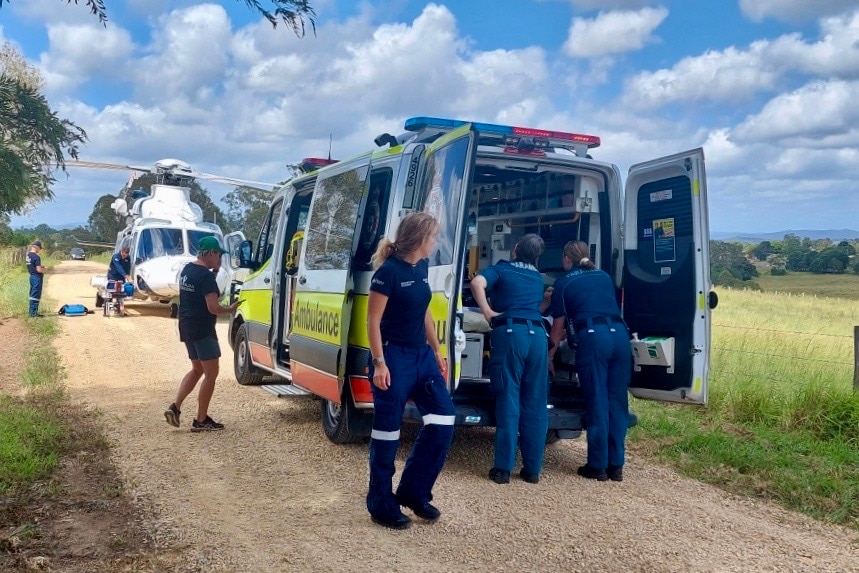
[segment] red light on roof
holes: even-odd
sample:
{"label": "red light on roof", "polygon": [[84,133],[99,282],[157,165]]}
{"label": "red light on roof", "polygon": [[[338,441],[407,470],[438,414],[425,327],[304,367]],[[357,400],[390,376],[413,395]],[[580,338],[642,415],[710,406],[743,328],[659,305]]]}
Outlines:
{"label": "red light on roof", "polygon": [[338,160],[310,157],[312,158],[303,158],[298,167],[304,172],[310,172],[325,166],[334,164],[338,162]]}
{"label": "red light on roof", "polygon": [[521,127],[512,127],[513,134],[518,135],[567,140],[585,144],[589,147],[596,147],[600,145],[600,138],[597,136],[578,134],[572,133]]}

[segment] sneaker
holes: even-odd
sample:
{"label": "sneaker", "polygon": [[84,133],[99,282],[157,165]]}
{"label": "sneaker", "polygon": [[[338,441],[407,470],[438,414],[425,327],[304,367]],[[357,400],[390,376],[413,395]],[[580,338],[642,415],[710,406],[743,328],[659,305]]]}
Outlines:
{"label": "sneaker", "polygon": [[623,466],[613,466],[609,465],[606,471],[609,479],[613,481],[619,482],[623,481]]}
{"label": "sneaker", "polygon": [[599,469],[595,468],[588,465],[583,465],[585,466],[580,466],[577,470],[577,474],[585,478],[589,479],[593,479],[602,482],[606,481],[609,479],[605,469]]}
{"label": "sneaker", "polygon": [[165,410],[164,415],[166,420],[168,424],[174,427],[180,427],[180,417],[181,413],[179,409],[175,406],[175,403],[171,403],[169,407]]}
{"label": "sneaker", "polygon": [[203,422],[199,422],[198,420],[194,419],[191,430],[192,432],[211,431],[221,430],[224,429],[224,425],[220,423],[214,421],[211,417],[207,416]]}
{"label": "sneaker", "polygon": [[539,474],[532,474],[522,469],[520,472],[520,476],[522,480],[526,481],[528,483],[535,484],[539,483],[539,478],[540,480]]}
{"label": "sneaker", "polygon": [[431,521],[435,521],[439,519],[441,515],[441,512],[429,502],[414,502],[405,498],[399,497],[396,499],[400,505],[409,508],[417,516],[425,520]]}
{"label": "sneaker", "polygon": [[489,478],[494,482],[498,484],[508,484],[510,481],[510,472],[501,469],[494,466],[489,472]]}
{"label": "sneaker", "polygon": [[375,523],[384,527],[397,530],[403,530],[408,528],[411,526],[412,522],[410,518],[401,512],[397,512],[399,513],[391,516],[377,516],[371,515],[371,520]]}

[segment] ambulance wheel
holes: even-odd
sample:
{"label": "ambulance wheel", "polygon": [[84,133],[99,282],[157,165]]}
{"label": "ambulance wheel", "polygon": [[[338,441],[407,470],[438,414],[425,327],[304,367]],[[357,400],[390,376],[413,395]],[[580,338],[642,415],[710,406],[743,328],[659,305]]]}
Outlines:
{"label": "ambulance wheel", "polygon": [[95,305],[98,309],[99,308],[103,307],[104,303],[104,299],[101,295],[97,293],[96,296],[96,300]]}
{"label": "ambulance wheel", "polygon": [[247,336],[247,329],[246,325],[242,324],[237,331],[233,346],[234,350],[234,372],[236,379],[240,385],[259,385],[263,383],[263,374],[253,366]]}
{"label": "ambulance wheel", "polygon": [[170,318],[177,318],[178,316],[178,304],[174,303],[170,305]]}
{"label": "ambulance wheel", "polygon": [[357,409],[354,404],[349,386],[344,384],[342,401],[339,405],[326,399],[321,399],[321,408],[323,427],[325,433],[329,440],[336,444],[348,444],[362,442],[370,433],[372,422],[372,416]]}
{"label": "ambulance wheel", "polygon": [[554,444],[560,440],[559,434],[557,430],[553,429],[549,429],[547,432],[545,442],[546,445]]}

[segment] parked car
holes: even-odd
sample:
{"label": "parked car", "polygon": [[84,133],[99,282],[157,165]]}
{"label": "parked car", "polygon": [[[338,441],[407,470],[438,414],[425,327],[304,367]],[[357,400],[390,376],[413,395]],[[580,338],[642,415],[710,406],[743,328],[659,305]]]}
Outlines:
{"label": "parked car", "polygon": [[85,260],[86,256],[85,252],[82,248],[76,247],[71,249],[70,254],[70,259],[75,260]]}

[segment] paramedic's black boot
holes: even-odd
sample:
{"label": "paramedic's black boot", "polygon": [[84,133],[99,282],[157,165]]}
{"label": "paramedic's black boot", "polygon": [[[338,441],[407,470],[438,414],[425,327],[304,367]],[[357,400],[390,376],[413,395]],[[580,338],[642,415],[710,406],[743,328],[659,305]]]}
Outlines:
{"label": "paramedic's black boot", "polygon": [[429,502],[414,502],[398,495],[397,500],[400,505],[409,508],[416,516],[429,521],[436,521],[441,516],[441,512]]}
{"label": "paramedic's black boot", "polygon": [[539,478],[540,480],[539,474],[532,474],[522,469],[520,472],[520,476],[522,480],[526,481],[528,483],[535,484],[539,483]]}
{"label": "paramedic's black boot", "polygon": [[412,522],[410,518],[399,511],[398,513],[391,516],[377,516],[371,515],[371,520],[377,524],[391,529],[402,530],[409,528]]}
{"label": "paramedic's black boot", "polygon": [[493,467],[489,472],[489,478],[494,482],[498,484],[508,484],[510,481],[510,472],[503,470],[499,468]]}
{"label": "paramedic's black boot", "polygon": [[609,480],[606,470],[594,468],[588,465],[582,465],[577,470],[577,474],[585,478],[589,479],[593,479],[601,482]]}
{"label": "paramedic's black boot", "polygon": [[616,466],[608,465],[606,472],[609,479],[613,481],[619,482],[623,481],[623,466]]}

